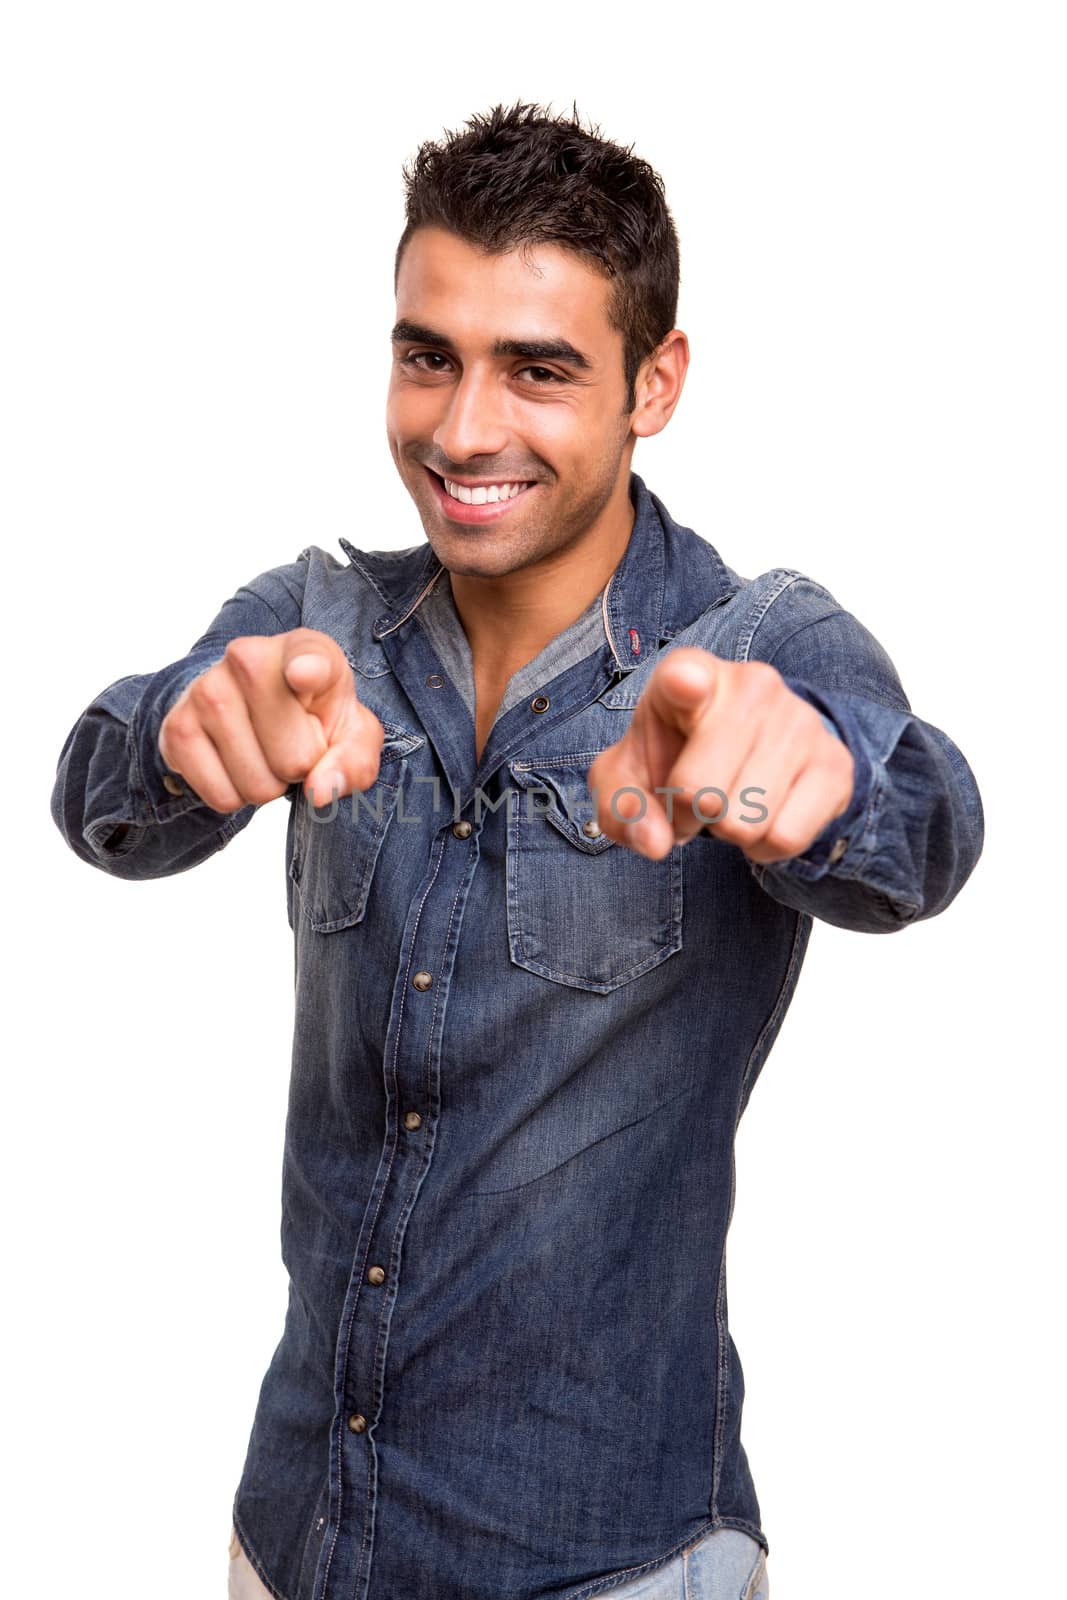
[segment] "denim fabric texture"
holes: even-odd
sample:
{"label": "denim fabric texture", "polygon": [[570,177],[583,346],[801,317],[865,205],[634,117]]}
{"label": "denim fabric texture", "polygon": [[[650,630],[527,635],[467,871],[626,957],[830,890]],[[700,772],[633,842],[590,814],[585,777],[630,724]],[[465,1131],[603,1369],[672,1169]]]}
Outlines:
{"label": "denim fabric texture", "polygon": [[[765,1553],[759,1542],[736,1528],[719,1528],[652,1572],[602,1591],[600,1600],[771,1600]],[[270,1593],[253,1569],[239,1542],[235,1527],[231,1532],[228,1592],[228,1600],[271,1600]]]}
{"label": "denim fabric texture", "polygon": [[[371,789],[314,811],[292,784],[283,878],[295,954],[295,1021],[281,1183],[281,1249],[290,1284],[284,1328],[262,1383],[231,1516],[254,1571],[277,1600],[587,1600],[659,1573],[715,1529],[735,1529],[770,1550],[741,1433],[744,1375],[728,1324],[726,1240],[734,1202],[734,1133],[793,996],[814,918],[866,933],[892,932],[945,909],[966,881],[983,847],[983,809],[973,774],[951,738],[913,713],[887,651],[824,587],[791,568],[744,579],[631,474],[635,522],[627,549],[596,603],[516,675],[477,761],[469,651],[444,571],[428,543],[397,551],[362,550],[341,539],[344,561],[315,546],[239,588],[182,660],[108,685],[82,714],[63,744],[51,801],[54,820],[76,855],[113,876],[138,880],[188,870],[230,843],[257,810],[218,814],[169,776],[158,751],[159,724],[182,690],[240,635],[320,628],[346,650],[359,696],[386,729],[379,776]],[[651,862],[593,829],[585,776],[594,757],[621,737],[656,664],[671,648],[696,645],[729,659],[771,662],[853,752],[856,782],[850,806],[797,858],[763,867],[707,832]]]}

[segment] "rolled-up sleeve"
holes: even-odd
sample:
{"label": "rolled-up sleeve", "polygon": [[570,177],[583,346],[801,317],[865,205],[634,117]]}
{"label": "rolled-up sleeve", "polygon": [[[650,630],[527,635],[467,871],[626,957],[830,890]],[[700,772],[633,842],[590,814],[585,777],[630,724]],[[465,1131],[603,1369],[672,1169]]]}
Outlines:
{"label": "rolled-up sleeve", "polygon": [[50,802],[52,818],[76,856],[118,878],[148,879],[188,870],[221,848],[248,823],[258,807],[250,805],[230,814],[214,811],[165,767],[158,744],[162,721],[191,681],[222,659],[229,640],[248,635],[272,635],[300,627],[307,552],[294,563],[260,574],[226,601],[211,624],[183,658],[153,672],[124,676],[102,690],[81,714],[62,745]]}
{"label": "rolled-up sleeve", "polygon": [[790,688],[815,708],[850,751],[854,764],[853,794],[845,812],[830,822],[802,854],[774,864],[751,864],[758,882],[776,900],[836,925],[860,931],[887,932],[938,914],[952,902],[972,872],[984,845],[984,814],[976,778],[960,750],[944,731],[914,714],[890,657],[876,638],[823,588],[802,577],[784,590],[753,637],[752,657],[770,661]]}

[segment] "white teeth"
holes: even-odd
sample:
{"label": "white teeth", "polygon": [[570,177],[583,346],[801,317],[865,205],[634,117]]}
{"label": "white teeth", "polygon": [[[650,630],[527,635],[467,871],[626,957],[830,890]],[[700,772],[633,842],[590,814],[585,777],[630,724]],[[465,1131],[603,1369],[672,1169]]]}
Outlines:
{"label": "white teeth", "polygon": [[443,480],[450,496],[459,500],[463,503],[479,505],[514,498],[527,486],[523,483],[504,483],[472,488],[454,483],[447,478]]}

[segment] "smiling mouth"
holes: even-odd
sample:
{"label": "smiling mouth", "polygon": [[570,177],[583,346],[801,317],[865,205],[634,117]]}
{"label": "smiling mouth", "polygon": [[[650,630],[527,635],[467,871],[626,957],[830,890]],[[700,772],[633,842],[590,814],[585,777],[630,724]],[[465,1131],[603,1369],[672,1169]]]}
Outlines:
{"label": "smiling mouth", "polygon": [[470,524],[489,522],[506,515],[511,507],[537,489],[540,485],[534,481],[504,480],[473,486],[458,484],[425,467],[443,513],[453,520]]}
{"label": "smiling mouth", "polygon": [[430,473],[452,498],[463,504],[495,504],[516,498],[525,490],[533,486],[533,480],[499,480],[474,486],[468,486],[450,479],[427,468]]}

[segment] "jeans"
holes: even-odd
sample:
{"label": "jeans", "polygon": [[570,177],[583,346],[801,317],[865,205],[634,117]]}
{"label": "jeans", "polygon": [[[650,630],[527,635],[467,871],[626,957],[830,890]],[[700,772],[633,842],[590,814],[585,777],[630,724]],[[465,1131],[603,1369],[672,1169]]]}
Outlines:
{"label": "jeans", "polygon": [[[601,1592],[593,1600],[769,1600],[770,1591],[764,1552],[755,1540],[738,1529],[724,1528],[709,1534],[661,1568]],[[231,1537],[228,1600],[273,1600],[244,1554],[234,1529]]]}

